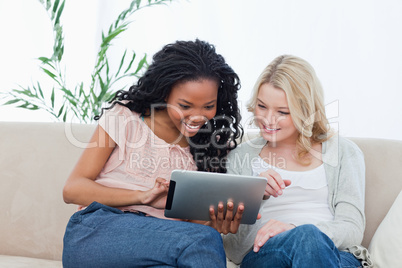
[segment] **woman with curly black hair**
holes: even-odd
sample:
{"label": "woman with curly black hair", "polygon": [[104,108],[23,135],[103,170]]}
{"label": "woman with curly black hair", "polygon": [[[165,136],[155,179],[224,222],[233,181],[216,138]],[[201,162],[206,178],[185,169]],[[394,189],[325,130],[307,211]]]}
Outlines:
{"label": "woman with curly black hair", "polygon": [[72,216],[66,230],[64,240],[63,267],[146,267],[150,266],[225,267],[226,261],[220,233],[233,233],[237,231],[244,207],[240,205],[235,213],[232,204],[228,203],[227,214],[223,215],[222,203],[218,207],[218,215],[211,209],[211,222],[194,222],[168,219],[164,217],[164,209],[171,171],[175,169],[193,170],[226,173],[226,154],[236,147],[236,139],[242,135],[237,97],[240,84],[238,76],[227,64],[222,56],[216,53],[214,46],[197,39],[193,41],[180,41],[167,45],[154,55],[152,64],[138,82],[127,90],[118,91],[108,107],[97,117],[99,124],[90,142],[93,146],[86,149],[66,182],[63,192],[65,202],[79,205],[79,211]]}

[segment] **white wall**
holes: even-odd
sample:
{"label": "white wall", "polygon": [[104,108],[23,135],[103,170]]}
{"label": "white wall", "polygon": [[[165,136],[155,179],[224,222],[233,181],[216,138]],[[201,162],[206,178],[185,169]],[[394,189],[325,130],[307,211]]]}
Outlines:
{"label": "white wall", "polygon": [[[125,48],[132,49],[141,55],[145,53],[152,55],[165,44],[180,39],[184,40],[198,38],[211,42],[239,75],[242,82],[240,100],[245,104],[255,80],[262,70],[272,59],[281,54],[293,54],[308,60],[314,67],[324,87],[329,115],[334,127],[338,128],[342,135],[396,139],[402,140],[402,126],[399,122],[402,115],[402,98],[400,78],[402,74],[402,37],[400,27],[402,23],[402,1],[394,0],[372,1],[366,0],[342,0],[338,1],[316,0],[278,0],[174,0],[171,4],[142,10],[132,17],[134,21],[127,32],[122,35],[111,51],[117,64]],[[44,55],[51,55],[52,35],[46,14],[38,1],[15,0],[11,1],[0,1],[0,21],[2,37],[0,44],[0,58],[1,92],[13,88],[16,84],[27,85],[41,77],[35,58]],[[72,85],[81,81],[88,81],[98,48],[101,29],[105,30],[121,11],[129,5],[130,1],[88,0],[84,1],[68,0],[62,20],[65,32],[66,48],[65,56],[68,78]],[[50,121],[49,117],[43,113],[0,107],[0,121]],[[243,118],[250,116],[243,107]]]}

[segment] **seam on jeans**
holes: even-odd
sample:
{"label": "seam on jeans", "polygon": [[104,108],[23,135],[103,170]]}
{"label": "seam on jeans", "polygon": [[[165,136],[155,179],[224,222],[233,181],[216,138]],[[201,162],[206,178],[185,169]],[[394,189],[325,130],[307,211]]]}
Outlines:
{"label": "seam on jeans", "polygon": [[[103,208],[100,208],[94,211],[88,212],[83,215],[80,215],[80,221],[77,223],[80,224],[82,226],[84,226],[93,230],[94,230],[104,223],[109,221],[109,217],[108,217],[104,215],[101,217],[97,216],[99,217],[98,221],[95,221],[91,219],[96,213],[101,211],[106,212],[114,213],[114,214],[119,215],[125,215],[123,214],[119,214],[115,213],[114,212]],[[95,223],[94,225],[90,225],[83,222],[83,219],[85,215],[85,217],[86,219],[91,221],[91,223]]]}
{"label": "seam on jeans", "polygon": [[76,224],[81,222],[81,211],[79,211],[75,212],[72,216],[71,215],[70,222]]}

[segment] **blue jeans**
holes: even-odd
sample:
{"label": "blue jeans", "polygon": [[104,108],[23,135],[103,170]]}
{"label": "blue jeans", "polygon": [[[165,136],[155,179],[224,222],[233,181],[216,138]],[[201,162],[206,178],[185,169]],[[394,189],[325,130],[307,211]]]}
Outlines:
{"label": "blue jeans", "polygon": [[132,213],[126,212],[94,202],[84,210],[76,212],[71,218],[67,226],[64,238],[63,261],[63,268],[96,267],[96,268],[105,267],[203,267],[207,268],[216,267],[226,267],[226,260],[221,235],[213,228],[199,224],[161,219],[147,216],[141,213]]}
{"label": "blue jeans", "polygon": [[360,261],[354,257],[354,255],[348,252],[339,251],[330,238],[320,231],[316,226],[308,224],[300,226],[291,230],[281,233],[269,239],[260,249],[258,253],[252,251],[247,254],[244,258],[241,265],[242,268],[268,267],[275,268],[295,267],[316,268],[329,268],[333,267],[342,268],[361,267]]}

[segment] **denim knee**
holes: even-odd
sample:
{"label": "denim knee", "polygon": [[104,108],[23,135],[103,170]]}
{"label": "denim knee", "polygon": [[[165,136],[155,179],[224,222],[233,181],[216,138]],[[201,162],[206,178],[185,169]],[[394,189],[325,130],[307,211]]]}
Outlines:
{"label": "denim knee", "polygon": [[306,233],[319,234],[317,233],[321,232],[315,225],[311,224],[306,224],[298,226],[295,230],[297,232],[301,232],[305,234]]}
{"label": "denim knee", "polygon": [[211,227],[197,224],[199,228],[198,232],[195,232],[194,235],[196,240],[199,241],[205,241],[208,243],[221,244],[223,245],[222,237],[218,231]]}
{"label": "denim knee", "polygon": [[258,253],[249,252],[243,260],[242,267],[335,267],[334,264],[338,262],[339,254],[337,249],[331,239],[319,230],[316,226],[309,224],[303,225],[279,234],[269,239]]}
{"label": "denim knee", "polygon": [[308,238],[312,238],[316,239],[317,237],[322,238],[328,240],[330,240],[319,228],[314,225],[310,224],[304,224],[306,225],[301,225],[294,229],[295,232],[298,233],[308,239]]}
{"label": "denim knee", "polygon": [[262,250],[272,250],[277,251],[277,254],[280,254],[278,249],[287,248],[289,249],[285,251],[284,250],[283,254],[288,254],[291,249],[299,251],[302,249],[306,252],[315,252],[320,251],[323,246],[329,248],[335,249],[336,248],[332,240],[322,232],[314,225],[310,224],[302,225],[295,228],[285,232],[279,234],[268,240],[263,247]]}
{"label": "denim knee", "polygon": [[194,232],[187,235],[187,239],[182,240],[183,244],[182,245],[183,250],[178,261],[178,266],[189,267],[226,267],[226,258],[222,238],[219,232],[211,227],[197,224],[193,223],[195,226],[192,228]]}
{"label": "denim knee", "polygon": [[294,229],[294,235],[299,238],[299,242],[302,243],[305,248],[310,248],[310,250],[315,251],[319,251],[324,247],[326,247],[330,249],[335,250],[336,248],[335,244],[333,242],[327,235],[320,231],[320,229],[314,225],[310,224],[305,224],[307,225],[301,225]]}

